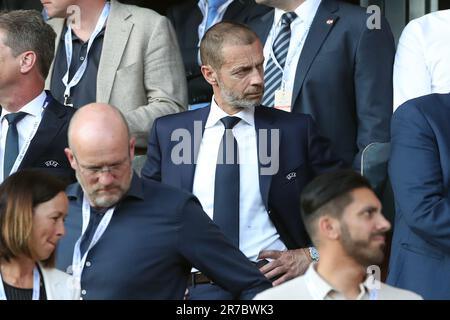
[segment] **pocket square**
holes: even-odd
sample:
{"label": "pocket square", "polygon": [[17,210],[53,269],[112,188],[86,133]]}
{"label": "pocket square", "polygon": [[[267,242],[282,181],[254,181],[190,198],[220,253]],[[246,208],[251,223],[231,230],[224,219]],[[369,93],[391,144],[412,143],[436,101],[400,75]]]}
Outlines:
{"label": "pocket square", "polygon": [[289,180],[296,178],[296,172],[292,172],[288,174],[287,173],[286,178]]}
{"label": "pocket square", "polygon": [[45,165],[48,167],[55,167],[55,168],[59,166],[59,163],[57,161],[53,160],[49,160],[45,162]]}

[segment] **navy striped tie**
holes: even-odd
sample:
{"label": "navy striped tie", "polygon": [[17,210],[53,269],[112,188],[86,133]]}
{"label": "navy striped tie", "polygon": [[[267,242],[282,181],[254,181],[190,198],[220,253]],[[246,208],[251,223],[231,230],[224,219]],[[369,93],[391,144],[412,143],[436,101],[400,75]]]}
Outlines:
{"label": "navy striped tie", "polygon": [[[273,44],[273,55],[271,54],[264,73],[265,91],[263,101],[263,106],[274,107],[275,91],[280,89],[282,81],[283,71],[285,64],[289,47],[291,32],[290,26],[292,22],[297,16],[294,12],[283,13],[281,20],[281,28]],[[281,69],[276,64],[273,57],[274,56]]]}

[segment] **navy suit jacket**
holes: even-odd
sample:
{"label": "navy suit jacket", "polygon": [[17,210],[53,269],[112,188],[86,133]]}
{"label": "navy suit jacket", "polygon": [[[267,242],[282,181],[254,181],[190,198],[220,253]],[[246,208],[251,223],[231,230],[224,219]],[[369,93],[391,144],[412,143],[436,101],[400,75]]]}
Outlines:
{"label": "navy suit jacket", "polygon": [[[72,183],[75,179],[75,174],[63,150],[68,147],[68,140],[67,133],[70,120],[76,110],[65,106],[52,98],[45,109],[40,124],[36,133],[30,144],[18,170],[29,168],[38,169],[55,176],[67,183]],[[48,96],[51,93],[47,92]]]}
{"label": "navy suit jacket", "polygon": [[[203,16],[198,5],[198,0],[187,0],[168,9],[167,16],[175,28],[184,63],[188,85],[189,104],[194,104],[204,102],[210,102],[213,93],[211,87],[203,77],[198,62],[199,41],[198,32],[198,27],[203,20]],[[223,17],[222,21],[232,21],[247,24],[259,17],[270,11],[270,8],[262,5],[257,5],[254,0],[234,0],[227,8]]]}
{"label": "navy suit jacket", "polygon": [[[262,175],[260,170],[259,187],[265,207],[284,244],[290,249],[305,247],[310,245],[310,240],[305,230],[300,213],[300,195],[303,188],[313,177],[325,171],[339,168],[343,163],[334,157],[329,147],[329,141],[318,134],[314,122],[310,116],[301,114],[292,114],[271,108],[255,107],[255,128],[257,133],[267,128],[269,135],[273,129],[278,129],[280,134],[279,169],[275,175]],[[147,161],[141,173],[144,178],[155,179],[187,191],[192,192],[195,169],[195,162],[198,152],[195,148],[200,145],[201,137],[194,135],[194,121],[200,121],[202,133],[211,108],[206,108],[167,116],[157,119],[150,134],[147,155]],[[197,141],[192,140],[192,155],[190,163],[177,165],[172,162],[171,155],[173,148],[180,142],[171,140],[172,133],[179,128],[185,128]],[[260,169],[268,166],[263,164],[258,156]],[[258,143],[258,154],[260,136],[257,134]],[[272,141],[270,135],[268,141]]]}
{"label": "navy suit jacket", "polygon": [[[361,154],[364,148],[373,142],[389,142],[389,128],[393,102],[392,75],[395,47],[394,40],[388,22],[382,17],[380,30],[370,30],[366,23],[370,15],[361,7],[334,0],[322,0],[311,26],[299,59],[293,90],[292,105],[293,111],[312,115],[322,134],[330,139],[337,154],[348,164],[357,169],[361,167]],[[266,40],[273,24],[274,10],[249,25],[260,35],[263,44]]]}
{"label": "navy suit jacket", "polygon": [[433,94],[405,102],[395,113],[392,122],[391,158],[389,165],[389,172],[396,202],[396,215],[388,280],[389,284],[416,292],[426,299],[450,299],[450,209],[450,94]]}
{"label": "navy suit jacket", "polygon": [[[89,252],[86,261],[91,263],[84,266],[81,282],[81,296],[86,299],[183,299],[188,277],[193,266],[200,270],[216,283],[230,292],[237,298],[251,299],[255,294],[272,286],[271,284],[247,258],[227,240],[217,227],[203,211],[197,200],[190,194],[166,185],[153,181],[145,181],[134,174],[129,190],[117,205],[107,229],[97,243]],[[59,243],[57,251],[57,267],[65,272],[72,263],[74,246],[81,234],[83,193],[79,184],[72,184],[67,190],[69,201],[69,212],[65,222],[66,234]]]}

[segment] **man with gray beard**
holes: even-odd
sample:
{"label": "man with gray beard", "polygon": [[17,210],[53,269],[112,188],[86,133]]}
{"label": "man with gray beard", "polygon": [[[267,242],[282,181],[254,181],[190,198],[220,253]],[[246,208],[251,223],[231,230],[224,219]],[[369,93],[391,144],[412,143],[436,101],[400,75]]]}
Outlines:
{"label": "man with gray beard", "polygon": [[[205,79],[212,87],[214,94],[210,107],[159,118],[155,123],[149,138],[147,161],[142,172],[144,178],[157,180],[193,193],[200,201],[205,211],[234,245],[240,249],[249,260],[259,267],[261,272],[276,285],[301,274],[315,256],[299,214],[299,194],[305,184],[317,174],[340,167],[342,163],[335,158],[329,148],[328,140],[320,136],[311,117],[303,114],[289,114],[285,112],[260,106],[264,90],[263,69],[264,56],[261,43],[255,33],[245,26],[237,23],[223,22],[210,28],[201,41],[200,50],[202,63],[201,70]],[[187,299],[231,299],[233,295],[215,284],[203,273],[193,270],[189,285]]]}

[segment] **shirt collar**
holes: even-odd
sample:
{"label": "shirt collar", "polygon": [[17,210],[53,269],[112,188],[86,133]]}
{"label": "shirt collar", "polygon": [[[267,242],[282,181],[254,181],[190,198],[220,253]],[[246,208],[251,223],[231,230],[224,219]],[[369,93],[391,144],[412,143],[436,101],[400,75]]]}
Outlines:
{"label": "shirt collar", "polygon": [[317,273],[316,269],[317,267],[317,263],[311,263],[304,276],[305,277],[305,281],[307,285],[309,290],[314,299],[323,300],[327,297],[330,292],[334,291],[333,287],[327,282]]}
{"label": "shirt collar", "polygon": [[[37,117],[41,115],[42,114],[42,110],[47,97],[46,91],[42,91],[39,95],[29,102],[18,111],[19,112],[24,112],[35,117]],[[5,115],[6,115],[12,112],[10,112],[3,108],[2,108],[0,121],[3,121]]]}
{"label": "shirt collar", "polygon": [[[299,5],[294,11],[297,15],[297,19],[300,21],[304,22],[308,22],[308,25],[313,20],[319,6],[321,2],[321,0],[306,0],[306,1]],[[274,17],[274,23],[275,25],[279,25],[283,14],[287,12],[283,10],[278,8],[275,8]]]}
{"label": "shirt collar", "polygon": [[[101,30],[98,35],[97,35],[95,39],[97,39],[103,36],[104,36],[106,29],[106,24]],[[79,41],[82,43],[85,43],[79,39],[77,35],[73,32],[72,33],[72,42]],[[65,26],[63,30],[62,35],[65,35],[67,31],[67,26]],[[59,38],[61,42],[65,42],[65,37],[63,36]],[[86,42],[87,44],[87,41]]]}
{"label": "shirt collar", "polygon": [[[209,128],[218,125],[219,120],[230,115],[228,114],[219,107],[215,101],[214,95],[211,103],[210,112],[204,128]],[[254,126],[254,107],[245,108],[232,116],[237,117],[242,118],[242,120],[249,125]]]}
{"label": "shirt collar", "polygon": [[[121,201],[126,198],[130,197],[139,199],[144,200],[144,194],[141,177],[140,179],[135,172],[133,172],[132,181],[131,179],[130,187]],[[82,200],[83,195],[83,191],[81,186],[79,183],[75,183],[67,187],[66,193],[69,198],[78,200]]]}
{"label": "shirt collar", "polygon": [[[323,300],[334,293],[338,293],[339,292],[335,289],[317,273],[316,269],[317,267],[317,263],[311,263],[305,274],[305,280],[313,298],[319,300]],[[369,277],[363,282],[359,284],[360,292],[356,300],[360,300],[363,299],[364,295],[370,291],[370,286],[373,286],[373,278]]]}

